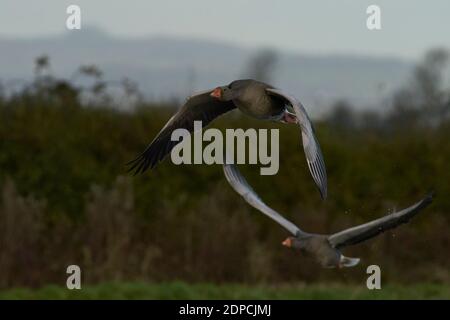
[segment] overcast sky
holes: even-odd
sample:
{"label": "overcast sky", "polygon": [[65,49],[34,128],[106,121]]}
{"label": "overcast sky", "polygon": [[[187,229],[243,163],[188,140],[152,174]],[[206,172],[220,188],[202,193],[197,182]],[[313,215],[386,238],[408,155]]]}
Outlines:
{"label": "overcast sky", "polygon": [[[82,27],[97,26],[112,34],[122,37],[136,37],[160,35],[168,35],[180,37],[191,37],[229,42],[252,47],[264,46],[287,51],[328,54],[341,53],[350,53],[370,55],[388,55],[416,59],[428,48],[439,46],[450,47],[450,0],[418,1],[396,0],[339,0],[302,1],[296,0],[230,0],[222,1],[200,0],[181,1],[159,0],[132,0],[126,1],[88,0],[41,0],[37,1],[21,0],[0,0],[0,36],[17,37],[25,38],[65,33],[66,7],[72,3],[81,6]],[[366,27],[366,8],[371,4],[378,4],[381,9],[382,31],[369,31]]]}

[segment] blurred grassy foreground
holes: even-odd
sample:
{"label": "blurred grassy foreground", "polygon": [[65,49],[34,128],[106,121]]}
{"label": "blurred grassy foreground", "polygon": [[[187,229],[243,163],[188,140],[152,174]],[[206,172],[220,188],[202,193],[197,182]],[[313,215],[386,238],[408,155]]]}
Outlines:
{"label": "blurred grassy foreground", "polygon": [[334,284],[307,285],[303,284],[274,286],[270,285],[255,285],[251,286],[231,284],[217,285],[205,283],[189,284],[182,282],[158,283],[117,283],[105,283],[94,286],[87,286],[79,290],[69,290],[65,288],[52,285],[37,289],[27,289],[19,288],[0,291],[0,299],[295,299],[419,299],[450,299],[450,289],[449,285],[425,284],[417,284],[409,286],[393,285],[382,286],[382,290],[368,290],[365,286]]}

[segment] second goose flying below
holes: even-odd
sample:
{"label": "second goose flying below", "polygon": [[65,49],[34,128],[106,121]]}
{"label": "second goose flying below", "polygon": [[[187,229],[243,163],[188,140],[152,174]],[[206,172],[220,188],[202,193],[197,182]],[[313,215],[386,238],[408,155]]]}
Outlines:
{"label": "second goose flying below", "polygon": [[387,230],[392,229],[410,220],[424,208],[430,204],[432,200],[432,194],[430,194],[420,201],[413,205],[407,208],[361,225],[356,226],[330,235],[307,233],[285,218],[264,203],[243,177],[235,165],[229,164],[225,164],[223,167],[226,178],[235,191],[241,195],[249,204],[267,216],[275,221],[291,233],[293,236],[289,237],[283,241],[283,245],[298,250],[311,254],[323,267],[332,268],[351,267],[357,265],[361,259],[357,258],[344,257],[340,250],[347,246],[353,245],[374,237]]}

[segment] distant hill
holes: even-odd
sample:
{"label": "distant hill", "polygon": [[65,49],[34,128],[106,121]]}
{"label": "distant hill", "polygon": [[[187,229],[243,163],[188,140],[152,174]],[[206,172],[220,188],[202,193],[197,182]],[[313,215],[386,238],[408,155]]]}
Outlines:
{"label": "distant hill", "polygon": [[[126,77],[138,82],[141,90],[147,97],[158,99],[186,96],[190,92],[228,83],[233,79],[245,77],[246,65],[255,50],[217,42],[203,40],[165,37],[133,38],[126,39],[113,37],[95,28],[88,28],[58,36],[35,39],[22,39],[0,38],[0,80],[28,79],[32,76],[34,60],[39,55],[45,54],[50,55],[53,73],[59,76],[69,77],[80,64],[94,64],[104,71],[106,79],[119,79]],[[278,52],[278,61],[273,79],[274,84],[294,93],[310,108],[320,111],[332,101],[342,98],[349,100],[361,108],[375,104],[385,95],[405,81],[412,67],[410,63],[394,58],[365,57],[348,55],[308,55],[282,52]]]}

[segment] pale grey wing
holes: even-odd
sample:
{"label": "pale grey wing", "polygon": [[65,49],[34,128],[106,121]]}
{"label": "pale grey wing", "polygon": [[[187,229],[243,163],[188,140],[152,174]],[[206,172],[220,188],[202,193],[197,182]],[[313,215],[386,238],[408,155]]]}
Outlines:
{"label": "pale grey wing", "polygon": [[286,229],[295,236],[304,235],[306,234],[290,221],[286,219],[274,210],[265,204],[247,182],[240,172],[234,164],[224,164],[223,168],[226,179],[236,192],[242,196],[249,204],[267,216],[275,221]]}
{"label": "pale grey wing", "polygon": [[381,233],[387,230],[392,229],[402,224],[409,222],[412,217],[413,217],[432,202],[433,194],[431,193],[425,197],[425,198],[413,205],[405,209],[361,225],[351,228],[342,231],[329,236],[328,239],[331,245],[336,248],[339,248],[359,243],[376,236]]}
{"label": "pale grey wing", "polygon": [[302,142],[308,166],[312,176],[320,192],[322,199],[327,198],[327,176],[326,169],[321,150],[315,134],[314,128],[305,109],[301,103],[294,97],[284,93],[281,90],[268,88],[270,89],[266,89],[269,94],[273,94],[286,100],[293,108],[298,119],[302,134]]}

